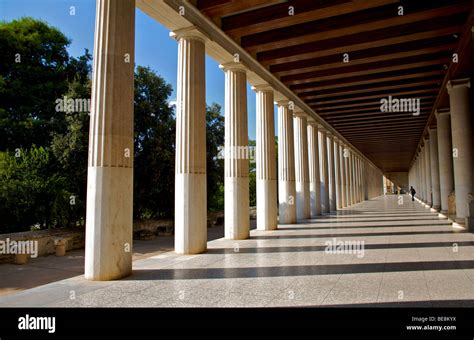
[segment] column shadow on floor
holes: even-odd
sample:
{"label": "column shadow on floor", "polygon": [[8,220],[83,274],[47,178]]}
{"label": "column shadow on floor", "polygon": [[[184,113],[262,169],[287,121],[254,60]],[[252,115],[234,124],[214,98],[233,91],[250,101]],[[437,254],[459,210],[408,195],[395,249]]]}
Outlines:
{"label": "column shadow on floor", "polygon": [[[206,254],[231,254],[235,255],[244,254],[269,253],[304,252],[313,252],[324,251],[327,247],[325,244],[320,246],[298,246],[264,247],[255,248],[251,247],[241,247],[238,252],[230,248],[209,248]],[[447,247],[452,248],[454,243],[460,248],[468,246],[474,246],[474,241],[462,241],[458,242],[434,242],[412,243],[401,243],[379,244],[364,244],[364,250],[389,249],[425,248],[430,248]]]}
{"label": "column shadow on floor", "polygon": [[221,268],[203,268],[181,269],[144,269],[134,270],[133,275],[123,280],[183,280],[206,279],[242,278],[278,277],[297,276],[320,275],[353,274],[391,272],[398,272],[436,270],[474,269],[474,261],[461,260],[459,261],[437,261],[415,262],[378,263],[356,264],[311,265],[295,266],[257,267]]}

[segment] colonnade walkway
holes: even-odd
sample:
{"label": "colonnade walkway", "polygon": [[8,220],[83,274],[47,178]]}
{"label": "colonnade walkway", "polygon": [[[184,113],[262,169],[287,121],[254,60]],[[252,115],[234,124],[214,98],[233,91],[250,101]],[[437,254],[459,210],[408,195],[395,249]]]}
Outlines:
{"label": "colonnade walkway", "polygon": [[279,225],[278,230],[270,231],[251,230],[251,239],[239,241],[219,239],[208,242],[208,253],[196,255],[180,255],[170,252],[133,262],[133,276],[117,281],[87,281],[82,275],[31,289],[0,299],[0,306],[39,306],[62,307],[92,306],[116,307],[211,307],[336,306],[474,306],[474,235],[466,230],[454,228],[451,222],[408,196],[387,195],[359,203],[330,215],[291,225]]}

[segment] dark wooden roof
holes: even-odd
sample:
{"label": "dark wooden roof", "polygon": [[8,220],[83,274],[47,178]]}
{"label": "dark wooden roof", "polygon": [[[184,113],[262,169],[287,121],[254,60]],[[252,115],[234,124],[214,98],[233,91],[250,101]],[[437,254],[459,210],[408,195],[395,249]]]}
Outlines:
{"label": "dark wooden roof", "polygon": [[[473,1],[443,0],[415,0],[409,1],[387,0],[295,0],[291,1],[271,0],[195,0],[195,6],[217,24],[228,35],[236,41],[335,128],[349,141],[384,171],[407,171],[447,73],[469,19],[473,5]],[[400,98],[420,98],[422,111],[418,117],[409,113],[386,113],[380,111],[380,99],[390,96]],[[343,56],[347,52],[350,62],[343,63]],[[403,6],[403,15],[399,15],[400,6]],[[295,15],[289,15],[292,8]]]}

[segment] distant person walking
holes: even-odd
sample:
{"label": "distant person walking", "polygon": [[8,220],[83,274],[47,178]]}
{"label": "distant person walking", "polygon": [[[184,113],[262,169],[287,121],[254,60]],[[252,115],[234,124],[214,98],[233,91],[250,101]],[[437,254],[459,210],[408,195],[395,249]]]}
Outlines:
{"label": "distant person walking", "polygon": [[415,197],[416,192],[414,188],[413,187],[412,185],[410,188],[410,193],[412,197],[412,201],[415,201],[414,197]]}

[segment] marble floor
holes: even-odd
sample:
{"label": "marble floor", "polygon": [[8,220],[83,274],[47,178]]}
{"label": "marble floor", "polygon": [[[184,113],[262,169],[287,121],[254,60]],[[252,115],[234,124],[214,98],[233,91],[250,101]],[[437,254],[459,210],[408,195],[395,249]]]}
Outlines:
{"label": "marble floor", "polygon": [[135,260],[133,264],[133,275],[125,279],[106,282],[88,282],[80,275],[0,298],[0,307],[36,306],[41,307],[274,307],[301,306],[413,306],[417,307],[458,306],[474,306],[474,234],[451,224],[448,220],[406,195],[400,197],[389,195],[363,202],[333,214],[291,225],[280,225],[277,231],[264,231],[251,230],[251,239],[240,241],[218,239],[208,242],[208,253],[185,257],[169,252]]}

